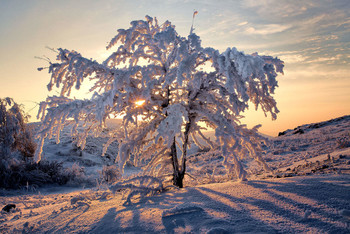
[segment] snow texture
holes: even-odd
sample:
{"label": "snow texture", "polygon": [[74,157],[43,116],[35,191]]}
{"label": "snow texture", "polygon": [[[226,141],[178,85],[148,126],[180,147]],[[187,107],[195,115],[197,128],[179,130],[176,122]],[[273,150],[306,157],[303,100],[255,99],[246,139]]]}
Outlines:
{"label": "snow texture", "polygon": [[30,227],[30,233],[69,233],[73,232],[96,233],[144,232],[165,233],[189,232],[194,233],[218,232],[229,233],[237,232],[260,233],[349,233],[348,223],[350,184],[349,175],[328,175],[319,176],[315,176],[260,180],[256,180],[242,183],[230,182],[195,187],[166,192],[149,198],[132,205],[123,205],[122,193],[118,193],[105,199],[100,199],[104,192],[88,190],[57,194],[8,196],[2,197],[0,204],[16,203],[18,209],[0,213],[0,229],[2,233],[17,233],[24,232]]}

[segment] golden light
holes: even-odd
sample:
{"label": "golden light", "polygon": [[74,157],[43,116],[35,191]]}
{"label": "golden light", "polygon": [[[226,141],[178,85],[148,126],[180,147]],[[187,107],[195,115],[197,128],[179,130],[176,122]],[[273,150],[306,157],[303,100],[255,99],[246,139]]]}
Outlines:
{"label": "golden light", "polygon": [[135,105],[138,107],[144,105],[145,101],[146,100],[139,100],[135,102]]}

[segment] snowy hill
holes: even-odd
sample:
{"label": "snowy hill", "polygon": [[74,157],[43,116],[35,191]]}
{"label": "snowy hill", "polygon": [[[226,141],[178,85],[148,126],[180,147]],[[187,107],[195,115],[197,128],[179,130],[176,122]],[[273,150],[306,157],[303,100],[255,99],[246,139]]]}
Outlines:
{"label": "snowy hill", "polygon": [[279,136],[297,134],[303,134],[303,133],[311,131],[315,129],[323,128],[329,126],[335,128],[344,127],[342,128],[347,128],[348,124],[350,120],[350,115],[346,115],[346,116],[341,117],[317,123],[309,124],[302,125],[295,128],[293,130],[289,129],[285,131],[279,133]]}
{"label": "snowy hill", "polygon": [[[317,157],[316,161],[325,160],[342,160],[348,154],[348,150],[350,146],[350,116],[344,116],[342,117],[318,123],[302,125],[292,130],[287,130],[279,134],[280,136],[272,139],[273,143],[273,146],[270,151],[266,156],[266,159],[273,168],[276,169],[283,170],[283,168],[291,166],[298,162],[304,162],[305,165]],[[348,169],[344,169],[342,173],[349,173]]]}
{"label": "snowy hill", "polygon": [[[193,178],[187,177],[184,185],[192,185],[183,189],[168,188],[159,194],[145,198],[133,197],[131,204],[125,205],[127,190],[121,190],[114,193],[102,184],[90,189],[83,189],[84,183],[78,188],[59,187],[38,189],[34,191],[2,191],[0,199],[0,208],[13,203],[17,206],[8,212],[0,211],[0,233],[7,233],[114,233],[118,232],[203,233],[293,233],[297,232],[324,233],[349,233],[350,189],[350,115],[333,120],[300,126],[292,130],[286,130],[276,137],[270,139],[272,147],[263,154],[272,172],[266,172],[254,161],[245,160],[245,164],[250,166],[248,182],[239,183],[231,179],[221,165],[222,157],[213,155],[200,158],[195,157],[196,149],[192,149],[192,156],[188,157],[188,168]],[[108,139],[103,136],[97,138],[89,137],[84,152],[74,146],[68,134],[70,129],[65,129],[60,143],[56,145],[53,140],[46,141],[44,148],[44,160],[61,161],[65,167],[79,167],[91,181],[100,181],[100,172],[104,166],[113,164],[118,148],[118,143],[112,144],[105,157],[101,157],[102,146]],[[130,164],[126,170],[128,174],[136,174],[140,169]],[[110,126],[119,124],[117,120],[108,124]]]}

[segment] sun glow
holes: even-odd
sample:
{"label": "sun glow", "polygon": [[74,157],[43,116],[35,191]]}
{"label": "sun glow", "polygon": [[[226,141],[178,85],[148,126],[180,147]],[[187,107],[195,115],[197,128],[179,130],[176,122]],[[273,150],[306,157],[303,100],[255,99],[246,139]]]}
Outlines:
{"label": "sun glow", "polygon": [[138,108],[139,107],[145,104],[145,100],[139,100],[135,102],[135,104]]}

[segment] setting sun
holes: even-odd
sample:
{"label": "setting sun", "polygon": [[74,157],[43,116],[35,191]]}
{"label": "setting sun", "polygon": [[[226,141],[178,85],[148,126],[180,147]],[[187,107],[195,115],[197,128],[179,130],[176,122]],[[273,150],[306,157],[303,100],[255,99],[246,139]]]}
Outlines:
{"label": "setting sun", "polygon": [[138,107],[144,105],[145,101],[146,100],[139,100],[135,102],[135,105]]}

